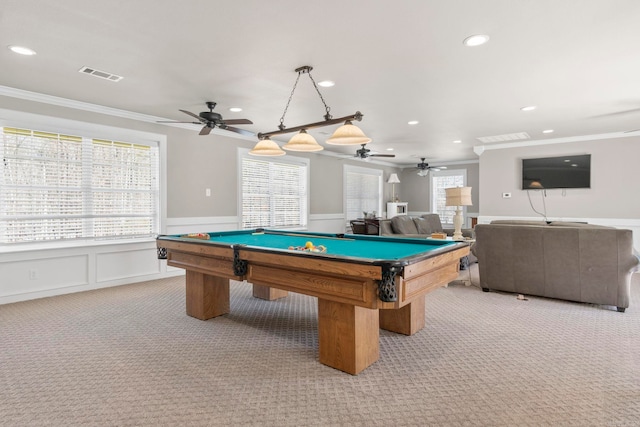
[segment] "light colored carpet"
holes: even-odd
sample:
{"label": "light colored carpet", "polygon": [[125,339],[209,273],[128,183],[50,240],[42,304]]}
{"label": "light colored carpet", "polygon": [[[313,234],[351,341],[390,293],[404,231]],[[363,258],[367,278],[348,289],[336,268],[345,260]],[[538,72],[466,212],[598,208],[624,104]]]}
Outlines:
{"label": "light colored carpet", "polygon": [[248,284],[236,283],[231,290],[231,314],[204,322],[185,316],[184,277],[180,277],[0,306],[0,425],[13,426],[211,426],[234,425],[299,426],[640,426],[640,280],[635,274],[630,308],[623,314],[611,308],[532,297],[523,302],[506,293],[483,293],[479,288],[456,282],[426,296],[426,328],[411,337],[380,331],[380,360],[355,377],[319,364],[316,323],[316,299],[292,293],[287,299],[270,302],[254,299]]}

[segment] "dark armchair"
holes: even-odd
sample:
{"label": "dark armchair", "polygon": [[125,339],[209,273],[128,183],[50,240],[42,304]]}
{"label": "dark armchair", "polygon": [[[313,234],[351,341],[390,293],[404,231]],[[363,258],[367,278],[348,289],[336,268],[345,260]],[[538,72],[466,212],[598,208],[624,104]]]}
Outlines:
{"label": "dark armchair", "polygon": [[358,220],[350,220],[351,229],[353,234],[378,235],[379,233],[379,227],[378,220],[356,219]]}

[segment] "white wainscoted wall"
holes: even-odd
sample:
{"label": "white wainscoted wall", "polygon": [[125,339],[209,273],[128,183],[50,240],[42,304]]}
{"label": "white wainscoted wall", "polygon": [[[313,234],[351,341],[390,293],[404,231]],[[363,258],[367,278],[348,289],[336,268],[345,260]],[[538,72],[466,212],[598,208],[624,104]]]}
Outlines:
{"label": "white wainscoted wall", "polygon": [[[157,259],[156,244],[155,239],[140,239],[117,242],[112,241],[80,242],[69,243],[63,247],[53,248],[45,244],[0,248],[0,304],[4,304],[45,297],[122,285],[184,274],[184,270],[167,266],[166,261]],[[189,218],[171,218],[166,221],[166,234],[179,234],[193,232],[238,230],[238,218],[234,216],[221,217]],[[344,214],[319,214],[310,216],[308,230],[317,232],[340,233],[345,231]]]}

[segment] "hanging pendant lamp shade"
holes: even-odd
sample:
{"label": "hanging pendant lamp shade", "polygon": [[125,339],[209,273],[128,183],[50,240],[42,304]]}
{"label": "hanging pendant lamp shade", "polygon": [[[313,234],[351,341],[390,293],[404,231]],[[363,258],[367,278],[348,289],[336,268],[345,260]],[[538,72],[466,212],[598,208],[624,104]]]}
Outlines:
{"label": "hanging pendant lamp shade", "polygon": [[309,152],[313,152],[320,151],[324,149],[315,139],[315,138],[307,133],[303,128],[300,132],[292,137],[287,144],[283,145],[283,149],[291,151]]}
{"label": "hanging pendant lamp shade", "polygon": [[354,125],[348,119],[344,125],[340,126],[326,142],[333,145],[358,145],[370,143],[372,138],[368,138],[361,129]]}
{"label": "hanging pendant lamp shade", "polygon": [[260,140],[250,152],[249,150],[249,154],[257,156],[281,156],[286,154],[278,145],[267,137],[267,138]]}

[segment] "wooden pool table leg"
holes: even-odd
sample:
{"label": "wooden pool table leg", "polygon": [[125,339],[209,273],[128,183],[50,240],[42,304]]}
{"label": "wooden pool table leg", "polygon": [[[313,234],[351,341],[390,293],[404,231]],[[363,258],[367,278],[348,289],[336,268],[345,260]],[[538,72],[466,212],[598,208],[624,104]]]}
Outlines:
{"label": "wooden pool table leg", "polygon": [[288,296],[288,291],[283,290],[267,286],[253,284],[253,297],[271,301],[274,300],[286,297]]}
{"label": "wooden pool table leg", "polygon": [[377,309],[370,309],[318,298],[318,307],[319,361],[324,364],[351,374],[356,375],[379,359],[379,317]]}
{"label": "wooden pool table leg", "polygon": [[188,315],[197,318],[201,320],[205,320],[225,314],[230,313],[230,303],[229,280],[227,279],[187,270],[186,273],[186,311]]}
{"label": "wooden pool table leg", "polygon": [[425,325],[425,297],[423,295],[416,298],[406,305],[398,309],[380,309],[380,327],[383,329],[406,335],[411,335],[422,329]]}

